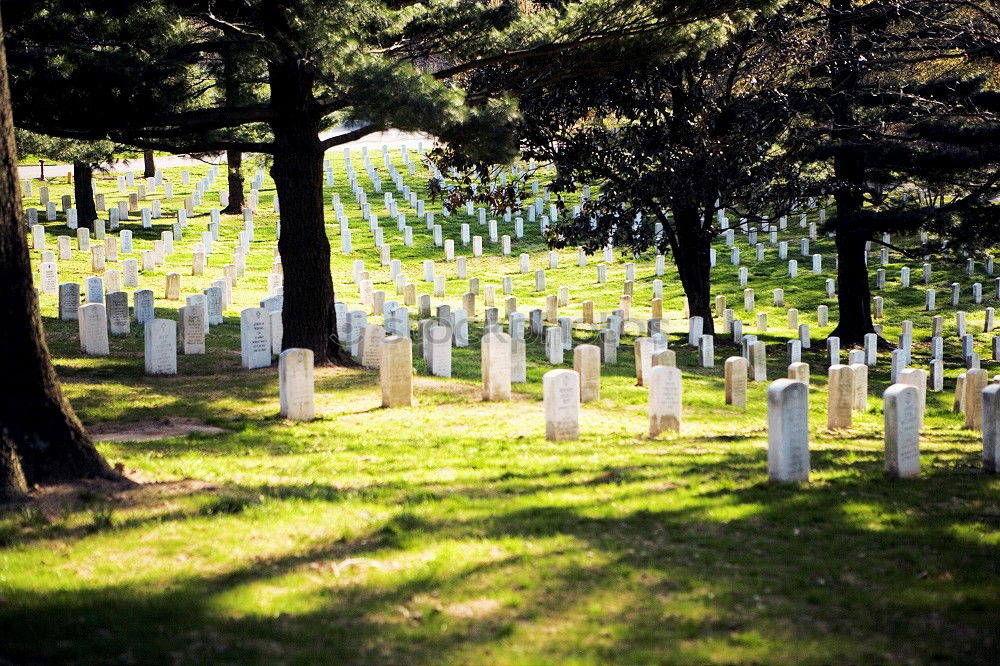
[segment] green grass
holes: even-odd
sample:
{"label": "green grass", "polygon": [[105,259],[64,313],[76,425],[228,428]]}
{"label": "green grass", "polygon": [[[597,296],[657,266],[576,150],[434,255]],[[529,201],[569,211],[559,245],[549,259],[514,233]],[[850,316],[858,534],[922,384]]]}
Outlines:
{"label": "green grass", "polygon": [[[920,480],[892,481],[883,476],[881,393],[889,382],[885,354],[869,376],[870,406],[846,433],[825,431],[824,328],[815,327],[816,306],[827,303],[836,322],[836,301],[824,298],[823,279],[833,276],[832,243],[825,237],[811,245],[825,254],[825,274],[814,277],[801,257],[800,278],[789,281],[773,247],[760,265],[740,239],[759,307],[770,314],[768,377],[784,377],[785,310],[770,307],[770,291],[779,285],[819,342],[803,355],[813,368],[810,400],[812,473],[809,485],[773,486],[766,479],[766,384],[751,382],[747,411],[723,405],[722,361],[737,349],[718,339],[715,369],[695,368],[695,352],[683,345],[682,293],[673,267],[664,278],[665,311],[671,312],[670,343],[684,372],[684,432],[656,440],[647,438],[646,390],[635,385],[631,346],[623,345],[617,365],[603,367],[602,400],[583,406],[580,441],[553,443],[545,441],[540,379],[548,368],[540,341],[530,341],[528,380],[507,404],[484,404],[479,400],[478,327],[468,349],[454,350],[453,380],[430,378],[417,352],[414,408],[381,410],[377,374],[358,369],[317,369],[317,421],[301,425],[278,419],[277,369],[239,370],[238,312],[263,295],[275,236],[268,179],[253,252],[223,325],[213,328],[205,356],[180,356],[178,377],[152,378],[143,375],[141,330],[113,340],[110,359],[81,356],[74,324],[57,321],[55,297],[41,296],[47,334],[66,391],[85,424],[192,417],[225,429],[224,434],[98,445],[103,454],[148,483],[138,489],[110,494],[84,487],[0,518],[0,656],[19,662],[498,664],[755,662],[802,663],[940,662],[992,663],[998,646],[996,623],[1000,585],[1000,482],[981,473],[979,439],[951,410],[951,393],[959,368],[952,307],[941,307],[946,322],[947,391],[929,394]],[[548,272],[548,293],[571,286],[569,314],[578,317],[584,297],[605,313],[617,307],[625,264],[611,264],[607,284],[596,285],[596,259],[578,269],[574,251],[562,251],[560,269]],[[487,258],[469,260],[469,275],[499,287],[503,274],[512,274],[520,311],[545,304],[531,274],[519,275],[517,253],[533,252],[532,268],[547,266],[537,226],[524,222],[529,236],[505,259],[486,241]],[[396,297],[346,188],[340,152],[331,155],[354,232],[355,256],[343,257],[330,215],[335,287],[341,300],[357,305],[350,263],[362,256],[378,285]],[[891,339],[908,317],[916,326],[915,365],[926,366],[930,321],[920,288],[898,288],[898,263],[888,267],[885,332]],[[203,276],[189,276],[190,248],[214,204],[211,194],[171,258],[186,293],[201,292],[228,264],[240,220],[225,217],[222,246]],[[441,256],[415,221],[415,248],[405,248],[374,192],[368,192],[394,251],[424,294],[420,260]],[[742,292],[721,242],[714,284],[754,333],[753,314],[742,313]],[[648,315],[654,265],[651,256],[638,259],[633,315]],[[140,281],[156,293],[157,316],[176,318],[178,303],[163,300],[164,266]],[[59,266],[61,281],[88,276],[90,259],[77,255]],[[974,281],[941,264],[933,274],[942,304],[947,284]],[[137,257],[167,225],[162,219],[151,232],[132,223]],[[440,261],[448,280],[447,301],[457,308],[467,285]],[[444,220],[446,237],[457,238],[461,215]],[[981,330],[983,314],[968,305],[971,331]],[[978,333],[979,351],[987,359],[990,334]],[[46,225],[51,240],[68,231],[58,222]],[[101,189],[116,201],[114,180],[101,179]],[[782,238],[796,239],[804,232],[795,225]],[[419,171],[411,182],[422,190],[426,175]]]}

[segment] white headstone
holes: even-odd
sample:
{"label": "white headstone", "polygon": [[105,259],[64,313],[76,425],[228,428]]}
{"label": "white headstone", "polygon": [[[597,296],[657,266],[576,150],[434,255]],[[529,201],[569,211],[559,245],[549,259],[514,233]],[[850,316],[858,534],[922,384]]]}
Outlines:
{"label": "white headstone", "polygon": [[144,324],[145,371],[147,375],[177,375],[177,321],[165,319],[154,319]]}
{"label": "white headstone", "polygon": [[279,389],[280,415],[287,419],[297,421],[308,421],[313,419],[315,415],[314,392],[314,355],[312,349],[290,348],[279,354]]}
{"label": "white headstone", "polygon": [[272,348],[270,337],[270,323],[267,312],[264,308],[246,308],[241,313],[241,348],[242,368],[251,369],[271,366]]}
{"label": "white headstone", "polygon": [[78,326],[81,348],[82,352],[89,355],[106,356],[110,353],[109,348],[108,331],[106,309],[104,303],[88,303],[79,307],[78,312]]}
{"label": "white headstone", "polygon": [[559,369],[547,372],[543,377],[543,394],[546,430],[546,438],[551,441],[560,441],[579,439],[580,394],[580,382],[578,373],[573,370]]}
{"label": "white headstone", "polygon": [[510,400],[511,394],[511,342],[509,336],[501,332],[492,331],[484,335],[481,342],[482,397],[484,401],[503,401]]}
{"label": "white headstone", "polygon": [[205,309],[202,302],[191,302],[189,297],[188,304],[180,309],[181,337],[182,354],[202,354],[206,353],[205,318]]}
{"label": "white headstone", "polygon": [[682,416],[682,387],[680,370],[675,367],[663,366],[651,367],[648,374],[649,400],[650,437],[655,437],[665,431],[680,432]]}
{"label": "white headstone", "polygon": [[988,473],[1000,473],[1000,384],[994,382],[982,390],[982,437],[984,470]]}
{"label": "white headstone", "polygon": [[809,456],[808,387],[805,383],[789,379],[779,379],[771,384],[768,389],[768,470],[770,480],[780,482],[801,482],[808,481],[809,469]]}
{"label": "white headstone", "polygon": [[919,391],[915,386],[900,384],[892,384],[883,394],[884,413],[885,469],[888,476],[902,478],[917,478],[920,474],[919,437]]}

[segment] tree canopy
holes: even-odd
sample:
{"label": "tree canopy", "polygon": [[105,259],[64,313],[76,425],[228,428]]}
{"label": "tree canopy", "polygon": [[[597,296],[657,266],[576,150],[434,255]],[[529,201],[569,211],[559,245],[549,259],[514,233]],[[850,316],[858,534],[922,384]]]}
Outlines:
{"label": "tree canopy", "polygon": [[[507,161],[518,148],[510,130],[519,113],[509,87],[469,89],[477,70],[543,62],[572,51],[591,69],[606,57],[641,51],[681,53],[708,40],[720,42],[761,8],[774,4],[763,0],[710,0],[696,4],[659,0],[637,3],[620,0],[539,3],[436,0],[409,3],[313,0],[157,0],[141,3],[98,0],[45,0],[41,3],[4,5],[10,25],[12,79],[22,127],[75,139],[110,139],[140,146],[178,151],[231,150],[270,153],[284,222],[278,248],[286,261],[283,316],[284,346],[311,348],[318,363],[345,360],[337,339],[328,242],[324,230],[321,169],[324,150],[385,128],[428,131],[475,160]],[[347,120],[354,128],[322,139],[319,132]]]}

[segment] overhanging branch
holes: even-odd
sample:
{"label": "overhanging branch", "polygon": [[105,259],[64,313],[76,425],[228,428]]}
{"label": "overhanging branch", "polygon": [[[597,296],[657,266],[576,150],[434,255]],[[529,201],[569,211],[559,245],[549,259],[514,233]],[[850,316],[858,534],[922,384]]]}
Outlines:
{"label": "overhanging branch", "polygon": [[345,133],[336,135],[323,140],[321,144],[324,150],[329,148],[356,140],[373,133],[385,129],[375,125],[367,125],[352,131]]}

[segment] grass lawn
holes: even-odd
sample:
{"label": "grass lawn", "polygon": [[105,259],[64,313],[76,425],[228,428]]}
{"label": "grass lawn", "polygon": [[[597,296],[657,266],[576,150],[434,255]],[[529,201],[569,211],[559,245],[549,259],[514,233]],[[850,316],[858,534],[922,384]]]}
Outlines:
{"label": "grass lawn", "polygon": [[[714,369],[695,368],[696,351],[685,346],[682,291],[668,259],[663,306],[684,379],[682,435],[648,439],[647,390],[636,386],[630,335],[615,365],[603,366],[602,399],[583,406],[579,442],[545,441],[540,378],[548,369],[541,340],[528,340],[528,383],[515,385],[511,403],[480,402],[479,353],[482,296],[468,349],[455,349],[452,379],[431,378],[415,345],[414,408],[381,409],[377,372],[323,367],[316,372],[317,421],[298,425],[278,419],[277,368],[240,370],[239,310],[264,298],[274,245],[273,183],[266,180],[246,277],[239,280],[225,323],[211,330],[206,355],[179,357],[179,377],[144,377],[142,330],[112,340],[110,358],[82,356],[74,322],[59,322],[55,296],[41,296],[48,339],[67,393],[83,422],[97,429],[189,419],[222,431],[143,441],[100,442],[100,451],[144,484],[122,492],[86,487],[50,490],[34,504],[0,513],[0,661],[111,663],[577,664],[730,662],[827,663],[913,662],[995,663],[1000,641],[1000,479],[982,474],[980,440],[951,409],[953,384],[962,367],[952,307],[939,308],[945,319],[946,391],[928,394],[920,480],[892,481],[883,476],[881,393],[889,383],[885,352],[869,376],[869,410],[856,413],[851,431],[827,433],[824,336],[833,328],[816,326],[816,307],[826,304],[836,322],[836,299],[826,299],[822,282],[833,275],[833,243],[823,236],[811,246],[825,255],[822,276],[799,254],[797,218],[782,235],[801,272],[793,281],[772,246],[758,264],[744,237],[738,239],[760,310],[769,313],[768,378],[785,375],[786,309],[771,307],[771,289],[784,287],[786,301],[811,328],[811,480],[798,488],[767,483],[766,383],[752,382],[746,411],[723,404],[722,364],[737,348],[719,336]],[[219,199],[211,192],[165,266],[140,276],[141,287],[154,289],[158,317],[177,318],[178,303],[162,299],[166,271],[181,272],[184,294],[201,293],[230,261],[241,218],[224,216],[221,244],[203,276],[190,276],[191,248]],[[351,263],[360,257],[390,300],[398,298],[345,183],[342,153],[335,152],[336,188],[352,220],[354,256],[342,256],[332,209],[328,217],[337,297],[357,308]],[[597,257],[577,268],[575,250],[565,250],[547,277],[547,294],[569,285],[571,304],[559,313],[579,317],[584,298],[606,313],[617,307],[626,267],[620,257],[608,268],[608,284],[596,284]],[[485,238],[486,257],[469,259],[468,276],[499,287],[502,275],[512,275],[520,311],[545,305],[531,274],[519,274],[517,253],[532,252],[532,269],[548,266],[537,225],[525,221],[526,237],[507,258]],[[895,262],[887,268],[885,334],[893,340],[905,318],[915,322],[914,366],[927,367],[931,313],[923,312],[923,284],[903,290]],[[944,304],[949,283],[958,281],[984,366],[994,375],[981,307],[995,303],[992,277],[936,264],[932,282]],[[366,178],[358,151],[354,163],[393,250],[422,294],[432,290],[422,279],[421,260],[442,257],[420,220],[413,220],[415,245],[407,249]],[[742,291],[721,239],[713,293],[726,295],[748,333],[757,333],[753,314],[742,311]],[[654,272],[652,255],[638,258],[633,315],[648,316]],[[90,273],[89,257],[75,250],[73,260],[59,262],[60,281],[81,281]],[[132,219],[136,257],[169,227],[165,218],[146,231]],[[448,276],[446,302],[457,308],[468,285],[440,260],[435,268]],[[463,220],[485,236],[474,216],[437,217],[462,254],[457,227]],[[62,219],[46,224],[50,250],[67,230]],[[971,306],[969,284],[983,281],[987,303]],[[110,175],[99,181],[111,204],[120,196]],[[427,173],[420,168],[408,182],[424,192]],[[168,174],[179,194],[188,192],[175,169]],[[50,187],[55,200],[71,186]],[[579,328],[577,344],[595,336]]]}

